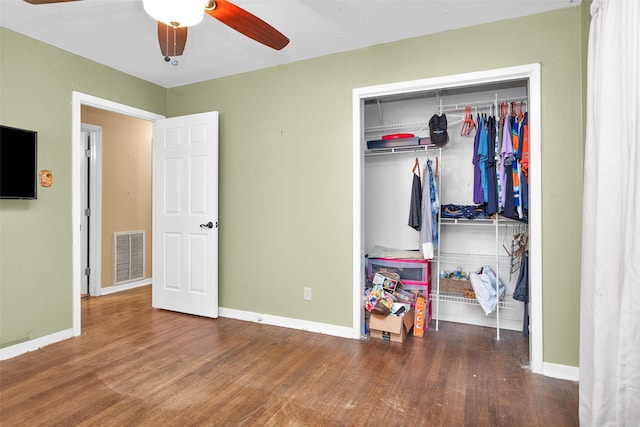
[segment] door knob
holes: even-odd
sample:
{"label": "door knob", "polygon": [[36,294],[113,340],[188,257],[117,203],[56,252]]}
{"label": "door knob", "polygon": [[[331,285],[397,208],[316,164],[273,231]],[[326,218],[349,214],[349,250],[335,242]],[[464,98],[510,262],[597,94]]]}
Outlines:
{"label": "door knob", "polygon": [[205,224],[200,224],[200,228],[205,228],[212,229],[214,225],[211,221]]}

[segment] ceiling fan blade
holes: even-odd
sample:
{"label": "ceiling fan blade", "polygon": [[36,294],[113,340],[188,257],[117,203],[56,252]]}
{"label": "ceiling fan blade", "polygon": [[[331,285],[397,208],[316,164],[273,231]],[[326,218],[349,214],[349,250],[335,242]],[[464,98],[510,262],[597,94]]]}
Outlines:
{"label": "ceiling fan blade", "polygon": [[47,4],[58,3],[68,2],[75,1],[80,1],[78,0],[23,0],[26,2],[33,5]]}
{"label": "ceiling fan blade", "polygon": [[176,28],[158,21],[158,38],[162,55],[166,57],[168,56],[173,57],[182,55],[186,44],[187,36],[187,27],[180,27]]}
{"label": "ceiling fan blade", "polygon": [[270,25],[259,18],[241,8],[226,0],[215,0],[215,8],[211,9],[205,9],[206,13],[230,27],[256,41],[277,50],[281,50],[289,43],[289,39]]}

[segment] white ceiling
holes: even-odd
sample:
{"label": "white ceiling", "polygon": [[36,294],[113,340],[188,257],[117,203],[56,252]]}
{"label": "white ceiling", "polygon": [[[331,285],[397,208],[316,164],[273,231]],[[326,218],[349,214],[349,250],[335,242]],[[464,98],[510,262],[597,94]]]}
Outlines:
{"label": "white ceiling", "polygon": [[[580,5],[580,0],[342,0],[231,0],[237,5],[266,21],[292,40],[282,51],[275,51],[244,36],[206,15],[201,23],[189,29],[186,47],[177,67],[165,62],[158,45],[156,22],[143,11],[142,0],[91,0],[34,6],[19,0],[0,0],[0,25],[23,34],[121,71],[168,88],[364,47],[494,21]],[[477,47],[471,39],[469,49]]]}

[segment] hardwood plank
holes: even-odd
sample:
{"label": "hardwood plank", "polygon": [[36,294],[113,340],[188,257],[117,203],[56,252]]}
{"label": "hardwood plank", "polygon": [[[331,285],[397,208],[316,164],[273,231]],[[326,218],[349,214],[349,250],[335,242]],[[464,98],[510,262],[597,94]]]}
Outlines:
{"label": "hardwood plank", "polygon": [[365,426],[369,425],[498,426],[578,426],[578,386],[576,382],[558,380],[530,373],[525,367],[528,349],[526,340],[519,332],[503,331],[498,342],[493,329],[443,322],[438,333],[432,327],[423,338],[409,337],[403,345],[379,340],[352,340],[223,318],[209,319],[152,309],[149,286],[115,294],[82,300],[83,335],[0,363],[0,422],[3,426],[34,425],[89,426],[191,426],[300,426]]}

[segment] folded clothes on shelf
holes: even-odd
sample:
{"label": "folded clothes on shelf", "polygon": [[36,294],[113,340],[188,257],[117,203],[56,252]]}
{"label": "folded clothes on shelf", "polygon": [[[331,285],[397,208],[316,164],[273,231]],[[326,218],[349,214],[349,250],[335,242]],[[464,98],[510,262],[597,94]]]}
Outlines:
{"label": "folded clothes on shelf", "polygon": [[461,205],[447,204],[441,206],[441,214],[442,218],[462,218],[473,219],[483,217],[487,217],[486,206],[484,205]]}

